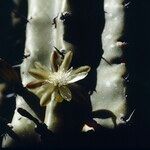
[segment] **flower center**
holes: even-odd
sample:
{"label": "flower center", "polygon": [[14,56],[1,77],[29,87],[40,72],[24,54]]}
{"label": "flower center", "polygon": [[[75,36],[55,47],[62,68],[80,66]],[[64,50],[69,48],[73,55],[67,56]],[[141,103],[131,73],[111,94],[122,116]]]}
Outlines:
{"label": "flower center", "polygon": [[67,85],[68,78],[70,74],[70,71],[65,72],[64,70],[59,70],[56,72],[54,72],[50,75],[49,76],[48,82],[53,84],[54,86],[58,86],[59,87],[65,85]]}

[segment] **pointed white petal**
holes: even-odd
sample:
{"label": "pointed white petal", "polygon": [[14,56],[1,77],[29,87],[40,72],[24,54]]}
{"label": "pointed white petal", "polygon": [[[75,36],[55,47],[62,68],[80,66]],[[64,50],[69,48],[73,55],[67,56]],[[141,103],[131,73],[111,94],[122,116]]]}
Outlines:
{"label": "pointed white petal", "polygon": [[41,97],[46,90],[47,92],[48,87],[49,89],[49,84],[46,84],[42,85],[38,90],[37,89],[35,93],[40,99]]}
{"label": "pointed white petal", "polygon": [[34,65],[36,69],[46,72],[48,74],[52,73],[50,69],[47,67],[38,62],[34,62]]}
{"label": "pointed white petal", "polygon": [[36,80],[34,81],[33,81],[27,84],[26,87],[26,88],[33,89],[37,88],[38,87],[42,86],[43,82],[44,81]]}
{"label": "pointed white petal", "polygon": [[70,101],[72,99],[72,95],[70,89],[66,86],[62,86],[60,87],[59,88],[59,92],[62,97],[63,98],[68,101]]}
{"label": "pointed white petal", "polygon": [[71,78],[69,78],[67,83],[69,84],[72,83],[76,82],[85,78],[88,74],[87,72],[81,72],[83,73],[74,74],[69,77]]}
{"label": "pointed white petal", "polygon": [[74,52],[70,51],[66,53],[63,61],[61,65],[60,64],[60,69],[62,70],[66,70],[64,71],[68,70],[69,67],[72,60],[73,53]]}
{"label": "pointed white petal", "polygon": [[28,71],[30,75],[31,75],[35,78],[41,80],[46,80],[48,78],[49,74],[48,72],[39,70],[40,69],[32,69],[34,68],[31,69]]}
{"label": "pointed white petal", "polygon": [[77,74],[80,73],[84,72],[88,73],[90,70],[91,69],[90,66],[83,66],[81,67],[80,67],[74,70],[73,73]]}
{"label": "pointed white petal", "polygon": [[53,51],[51,54],[50,60],[51,66],[52,71],[55,72],[58,70],[58,66],[57,62],[58,56],[56,52],[57,51]]}
{"label": "pointed white petal", "polygon": [[55,87],[53,86],[48,86],[47,90],[45,91],[40,100],[40,104],[41,106],[45,106],[49,103],[51,99],[51,95],[53,92]]}

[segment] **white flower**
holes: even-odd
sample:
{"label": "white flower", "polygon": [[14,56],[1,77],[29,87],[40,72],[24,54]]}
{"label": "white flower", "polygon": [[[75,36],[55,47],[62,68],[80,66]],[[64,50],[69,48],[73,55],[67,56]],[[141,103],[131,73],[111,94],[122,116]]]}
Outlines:
{"label": "white flower", "polygon": [[47,68],[47,67],[42,65],[38,62],[35,62],[34,64],[35,68],[31,68],[29,71],[29,73],[37,80],[35,80],[32,82],[28,83],[26,87],[30,89],[37,89],[35,93],[36,95],[40,97],[40,104],[41,106],[45,106],[50,102],[52,94],[54,95],[56,101],[61,102],[64,100],[62,99],[69,101],[72,99],[72,95],[70,90],[68,87],[68,85],[83,79],[87,76],[89,71],[90,71],[90,67],[88,66],[83,66],[78,68],[74,70],[71,66],[70,70],[69,68],[72,58],[73,53],[71,51],[67,52],[65,56],[63,61],[62,61],[61,65],[58,65],[57,60],[57,53],[54,51],[51,56],[51,69]]}

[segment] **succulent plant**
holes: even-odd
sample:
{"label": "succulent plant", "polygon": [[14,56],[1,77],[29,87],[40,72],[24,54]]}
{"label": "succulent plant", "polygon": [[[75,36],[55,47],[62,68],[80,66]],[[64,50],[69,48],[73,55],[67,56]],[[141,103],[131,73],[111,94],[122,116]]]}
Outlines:
{"label": "succulent plant", "polygon": [[[5,82],[8,87],[12,88],[16,96],[16,107],[11,124],[13,128],[10,131],[19,141],[13,139],[14,136],[7,136],[3,138],[2,147],[30,146],[36,144],[40,144],[44,141],[48,143],[55,134],[59,136],[65,134],[70,136],[74,134],[85,132],[98,132],[101,128],[114,129],[123,124],[126,125],[133,115],[135,108],[126,120],[125,118],[128,114],[126,77],[128,76],[124,52],[128,44],[123,37],[126,29],[125,10],[128,4],[125,0],[104,0],[104,11],[105,23],[102,35],[95,33],[96,37],[92,37],[99,40],[94,41],[86,31],[92,34],[92,29],[88,29],[88,25],[83,22],[88,21],[89,9],[93,3],[101,3],[101,1],[97,2],[70,0],[28,0],[28,13],[27,18],[19,13],[19,9],[23,3],[23,0],[13,0],[17,10],[12,10],[12,27],[17,28],[22,19],[26,25],[26,34],[23,63],[19,64],[21,79],[12,66],[4,60],[0,58],[0,78]],[[98,46],[101,41],[104,52],[102,56],[96,60],[101,52],[96,45],[90,53],[85,49],[85,45],[92,47],[95,42]],[[89,23],[91,27],[98,28],[97,24]],[[85,3],[85,9],[79,7]],[[83,29],[85,34],[83,37],[82,33]],[[3,125],[8,128],[7,124]]]}

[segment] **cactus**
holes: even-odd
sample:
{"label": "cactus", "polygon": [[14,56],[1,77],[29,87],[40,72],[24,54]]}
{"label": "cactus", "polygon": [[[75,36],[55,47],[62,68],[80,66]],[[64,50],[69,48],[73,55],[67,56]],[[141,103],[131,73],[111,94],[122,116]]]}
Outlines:
{"label": "cactus", "polygon": [[[126,44],[123,38],[125,29],[125,5],[123,0],[113,0],[110,2],[109,0],[105,0],[104,2],[105,20],[105,26],[102,35],[102,46],[104,51],[103,58],[100,63],[99,67],[97,69],[98,74],[97,76],[97,80],[96,93],[93,94],[91,98],[93,109],[93,111],[98,111],[93,114],[97,114],[95,116],[95,120],[101,124],[108,127],[114,127],[123,121],[120,119],[126,115],[127,108],[126,103],[127,105],[126,96],[126,91],[125,78],[127,74],[126,67],[126,65],[124,61],[124,52]],[[101,118],[101,111],[105,111],[103,110],[108,110],[112,112],[112,115],[107,115]]]}
{"label": "cactus", "polygon": [[[65,1],[46,1],[43,3],[43,1],[39,1],[29,0],[28,3],[28,21],[26,30],[26,34],[25,55],[30,55],[24,61],[21,66],[21,70],[22,82],[24,86],[28,83],[34,79],[29,75],[28,70],[32,67],[34,62],[37,61],[48,67],[50,66],[50,54],[54,46],[61,50],[66,50],[66,51],[70,50],[74,51],[74,45],[66,41],[64,35],[67,29],[65,28],[66,18],[74,14],[71,12],[72,2],[64,0]],[[36,118],[40,120],[44,120],[44,118],[39,118],[40,115],[39,112],[34,112],[27,104],[22,97],[18,96],[16,100],[16,109],[11,123],[15,132],[19,135],[21,139],[24,139],[25,143],[31,144],[35,143],[39,141],[39,137],[37,133],[36,134],[34,130],[35,126],[34,123],[27,118],[22,117],[17,111],[17,107],[22,107],[29,112]],[[10,145],[15,145],[13,140],[9,136],[3,140],[3,146],[6,147]],[[55,106],[51,107],[47,106],[46,115],[49,111],[53,110],[57,105],[57,104],[51,104]],[[47,126],[53,131],[50,127],[53,122],[46,121]],[[61,124],[59,120],[55,125],[63,126]],[[57,113],[55,117],[52,116],[51,120],[55,120],[52,118],[57,118]],[[62,110],[63,109],[69,106],[62,106]],[[83,99],[82,93],[79,99]],[[58,115],[59,119],[60,120],[64,120]],[[74,129],[72,125],[68,124],[71,128]],[[43,4],[44,4],[44,10],[42,9]],[[62,105],[58,104],[58,105],[59,108]],[[32,139],[32,143],[30,143],[30,139]],[[78,104],[71,104],[74,105],[80,105]],[[49,114],[51,115],[54,113],[53,112]],[[68,112],[68,116],[71,114]],[[79,128],[83,128],[80,125]],[[76,89],[76,87],[71,87]],[[63,129],[61,126],[61,131]],[[76,124],[75,120],[73,121]],[[54,128],[57,128],[54,126],[53,124]],[[33,8],[34,5],[34,10]],[[79,119],[80,121],[80,116]],[[69,124],[69,119],[68,122]]]}
{"label": "cactus", "polygon": [[[92,39],[89,34],[85,35],[83,40],[76,32],[81,32],[84,26],[84,20],[88,20],[89,11],[88,8],[94,3],[98,4],[98,2],[85,1],[84,2],[67,0],[28,0],[28,15],[27,19],[23,17],[26,24],[26,35],[24,55],[25,57],[21,66],[21,81],[14,72],[12,68],[6,63],[5,67],[7,69],[0,72],[0,76],[12,86],[17,94],[16,103],[16,109],[11,123],[13,132],[18,135],[22,142],[13,140],[12,136],[7,136],[3,140],[2,147],[28,146],[38,144],[39,144],[44,137],[51,136],[51,133],[60,135],[69,133],[70,136],[76,133],[92,130],[97,131],[98,125],[110,128],[115,128],[121,124],[125,124],[132,116],[133,112],[127,120],[121,119],[127,115],[126,83],[125,85],[127,73],[126,64],[124,61],[124,51],[127,45],[123,38],[125,29],[125,0],[104,0],[105,22],[104,29],[102,35],[102,47],[104,53],[101,59],[95,61],[91,60],[79,60],[84,55],[89,58],[88,54],[89,50],[85,51],[84,46],[95,44],[97,44],[94,48],[98,49],[100,41],[91,41],[91,43],[87,43],[85,42]],[[55,83],[59,81],[55,76],[59,76],[64,78],[64,80],[60,79],[59,80],[64,83],[65,78],[67,75],[67,83],[60,85],[57,89]],[[79,17],[82,10],[77,8],[85,2],[85,18]],[[87,65],[91,66],[89,67],[85,66],[76,70],[69,69],[70,62],[72,67]],[[96,92],[93,92],[94,84],[89,82],[96,80],[96,68],[97,70]],[[8,69],[14,78],[3,77]],[[13,15],[13,26],[16,27],[19,21]],[[16,7],[19,8],[23,0],[15,0]],[[97,23],[90,22],[89,25],[97,29]],[[83,82],[73,83],[87,77]],[[101,36],[95,33],[98,37],[92,37],[98,40]],[[87,75],[91,67],[91,72],[88,77]],[[72,54],[73,52],[73,61],[71,62]],[[50,87],[44,87],[48,83]],[[35,125],[39,128],[35,131]],[[98,50],[92,51],[97,52],[101,55]],[[96,30],[91,29],[91,33]],[[66,66],[67,66],[67,70],[63,70]],[[40,94],[40,89],[44,90]],[[4,64],[3,60],[0,64]],[[52,71],[48,71],[50,67]],[[71,78],[74,82],[70,82]],[[78,23],[81,25],[78,27]],[[61,70],[59,75],[59,70]],[[39,88],[41,86],[44,88]]]}

